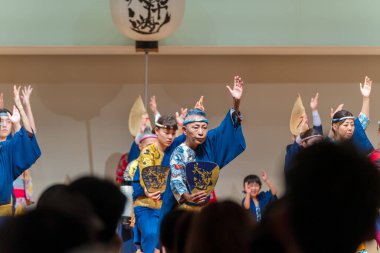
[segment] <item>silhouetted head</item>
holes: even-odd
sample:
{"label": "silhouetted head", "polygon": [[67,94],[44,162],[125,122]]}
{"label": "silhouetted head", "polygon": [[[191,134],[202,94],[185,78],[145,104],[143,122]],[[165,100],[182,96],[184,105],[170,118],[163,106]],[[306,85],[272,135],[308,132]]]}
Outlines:
{"label": "silhouetted head", "polygon": [[233,201],[223,201],[214,203],[213,203],[203,208],[200,212],[195,215],[190,232],[188,242],[186,246],[186,253],[199,253],[203,252],[214,253],[234,252],[245,253],[249,251],[249,244],[254,222],[251,214]]}
{"label": "silhouetted head", "polygon": [[327,246],[330,252],[354,252],[360,243],[373,237],[375,221],[380,205],[380,173],[367,157],[363,156],[352,146],[348,143],[338,144],[323,142],[309,147],[301,151],[295,158],[288,177],[286,195],[288,200],[290,223],[294,230],[296,239],[304,252],[324,252]]}
{"label": "silhouetted head", "polygon": [[111,242],[114,238],[117,225],[125,206],[126,199],[124,195],[120,192],[119,188],[112,182],[104,179],[100,179],[95,177],[82,177],[72,182],[69,186],[70,191],[74,193],[79,193],[87,199],[91,205],[95,213],[100,219],[103,222],[104,228],[100,233],[98,239],[103,242]]}

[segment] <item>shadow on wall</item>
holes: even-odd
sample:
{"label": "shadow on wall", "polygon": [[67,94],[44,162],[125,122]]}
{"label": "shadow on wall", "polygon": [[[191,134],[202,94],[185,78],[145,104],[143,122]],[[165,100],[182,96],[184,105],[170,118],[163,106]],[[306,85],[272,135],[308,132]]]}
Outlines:
{"label": "shadow on wall", "polygon": [[100,110],[114,99],[122,89],[122,85],[112,84],[112,89],[106,84],[67,84],[57,83],[53,85],[49,84],[38,84],[38,92],[40,95],[41,102],[46,106],[46,108],[56,114],[69,117],[75,120],[86,121],[91,119],[100,114]]}
{"label": "shadow on wall", "polygon": [[116,176],[116,172],[117,168],[120,158],[123,154],[121,153],[112,153],[108,158],[105,164],[105,172],[104,174],[105,178],[112,180],[114,183]]}

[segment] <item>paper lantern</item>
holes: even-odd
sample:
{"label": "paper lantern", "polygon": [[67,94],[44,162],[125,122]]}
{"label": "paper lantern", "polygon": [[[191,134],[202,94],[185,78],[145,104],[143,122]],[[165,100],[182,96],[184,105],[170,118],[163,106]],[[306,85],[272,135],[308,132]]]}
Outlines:
{"label": "paper lantern", "polygon": [[140,42],[155,42],[168,36],[178,28],[183,18],[185,7],[185,0],[110,0],[112,17],[114,23],[121,32],[128,37]]}

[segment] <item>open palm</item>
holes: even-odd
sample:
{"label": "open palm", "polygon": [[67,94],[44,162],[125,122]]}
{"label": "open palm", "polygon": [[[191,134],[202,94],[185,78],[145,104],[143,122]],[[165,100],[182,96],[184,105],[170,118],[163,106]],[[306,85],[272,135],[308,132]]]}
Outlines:
{"label": "open palm", "polygon": [[230,92],[232,97],[237,100],[240,100],[242,96],[243,92],[243,82],[240,76],[236,76],[235,75],[234,80],[233,88],[229,87],[228,85],[226,86],[227,88]]}

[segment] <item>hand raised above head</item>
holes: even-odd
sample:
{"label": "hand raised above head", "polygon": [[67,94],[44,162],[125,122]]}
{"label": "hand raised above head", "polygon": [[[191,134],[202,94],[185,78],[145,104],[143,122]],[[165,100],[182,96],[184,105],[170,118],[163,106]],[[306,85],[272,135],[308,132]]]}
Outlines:
{"label": "hand raised above head", "polygon": [[21,98],[24,105],[28,105],[30,102],[30,97],[33,90],[34,89],[30,86],[32,85],[27,85],[29,86],[24,86],[21,90]]}
{"label": "hand raised above head", "polygon": [[175,114],[176,118],[177,124],[181,126],[183,125],[184,118],[186,117],[188,109],[186,108],[181,108],[181,113],[176,112]]}
{"label": "hand raised above head", "polygon": [[316,93],[315,97],[312,97],[310,103],[310,107],[312,111],[316,111],[318,106],[318,103],[319,93]]}
{"label": "hand raised above head", "polygon": [[234,83],[232,88],[229,86],[228,85],[226,86],[229,91],[230,92],[232,97],[236,100],[240,100],[242,96],[243,92],[243,82],[241,77],[239,76],[235,76],[234,79]]}
{"label": "hand raised above head", "polygon": [[149,106],[150,104],[150,108],[153,114],[156,114],[157,112],[157,104],[155,96],[152,96],[150,99]]}
{"label": "hand raised above head", "polygon": [[203,104],[203,98],[205,97],[201,96],[200,98],[196,103],[194,107],[195,108],[199,109],[203,111],[205,110],[205,108]]}
{"label": "hand raised above head", "polygon": [[363,96],[364,97],[369,97],[371,92],[372,82],[372,81],[367,75],[364,80],[364,84],[360,83],[360,89]]}
{"label": "hand raised above head", "polygon": [[265,170],[262,170],[262,172],[261,177],[264,182],[268,180],[268,178],[267,174]]}
{"label": "hand raised above head", "polygon": [[341,111],[343,108],[344,104],[340,104],[340,106],[339,104],[335,110],[332,108],[330,110],[330,118],[332,119],[336,112]]}
{"label": "hand raised above head", "polygon": [[7,113],[9,118],[12,122],[13,123],[19,123],[21,119],[21,117],[19,111],[16,107],[17,106],[13,106],[13,113],[11,116],[10,113]]}

